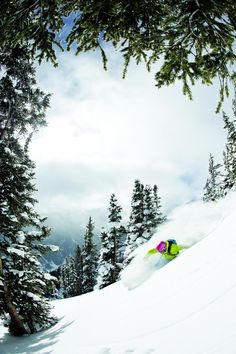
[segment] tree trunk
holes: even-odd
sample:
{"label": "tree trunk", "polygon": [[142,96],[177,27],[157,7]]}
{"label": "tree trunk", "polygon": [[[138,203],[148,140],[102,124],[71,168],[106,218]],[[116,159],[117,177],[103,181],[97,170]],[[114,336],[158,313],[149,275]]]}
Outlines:
{"label": "tree trunk", "polygon": [[13,305],[11,300],[10,297],[7,286],[4,281],[3,276],[3,266],[1,258],[0,259],[0,276],[2,277],[3,281],[3,307],[4,311],[8,313],[11,319],[11,322],[9,328],[10,332],[15,335],[20,336],[27,333],[27,332],[22,321],[19,316],[14,305]]}

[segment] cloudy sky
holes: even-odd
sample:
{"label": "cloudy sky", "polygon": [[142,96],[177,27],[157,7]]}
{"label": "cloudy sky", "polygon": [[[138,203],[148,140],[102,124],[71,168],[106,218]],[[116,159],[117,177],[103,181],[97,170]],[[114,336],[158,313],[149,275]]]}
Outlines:
{"label": "cloudy sky", "polygon": [[[181,84],[160,89],[155,88],[154,72],[148,73],[144,67],[132,63],[129,68],[127,78],[122,80],[122,58],[109,49],[110,61],[106,73],[103,69],[99,53],[90,53],[76,57],[69,53],[59,54],[59,67],[54,69],[50,63],[42,63],[37,70],[38,84],[44,91],[53,93],[47,116],[48,126],[40,131],[35,137],[31,147],[31,155],[37,166],[36,172],[39,206],[39,210],[49,217],[49,221],[54,229],[68,230],[73,234],[78,226],[84,227],[89,216],[93,217],[95,224],[101,226],[105,221],[110,195],[115,193],[127,216],[129,212],[131,195],[135,178],[140,179],[143,184],[157,184],[164,211],[168,212],[175,206],[197,198],[201,198],[208,173],[208,162],[210,152],[214,155],[216,162],[221,162],[225,139],[221,114],[214,114],[218,97],[218,84],[208,88],[199,84],[193,89],[194,101],[190,101],[182,93]],[[225,102],[224,109],[230,113],[231,99]]]}

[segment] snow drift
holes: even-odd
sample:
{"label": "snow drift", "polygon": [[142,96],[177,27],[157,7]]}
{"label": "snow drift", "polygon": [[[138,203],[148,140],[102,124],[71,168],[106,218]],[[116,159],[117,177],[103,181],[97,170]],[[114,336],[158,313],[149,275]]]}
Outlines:
{"label": "snow drift", "polygon": [[[121,281],[102,290],[70,299],[55,301],[55,312],[60,318],[58,324],[43,332],[25,338],[13,338],[0,329],[0,354],[11,354],[35,353],[44,354],[129,354],[236,354],[236,271],[236,194],[232,193],[218,203],[204,204],[200,202],[192,203],[176,209],[170,216],[169,220],[151,240],[136,251],[134,260],[124,272]],[[178,257],[160,269],[155,269],[155,260],[143,271],[144,255],[148,249],[154,247],[159,240],[172,237],[189,247]],[[128,290],[127,285],[135,289]]]}

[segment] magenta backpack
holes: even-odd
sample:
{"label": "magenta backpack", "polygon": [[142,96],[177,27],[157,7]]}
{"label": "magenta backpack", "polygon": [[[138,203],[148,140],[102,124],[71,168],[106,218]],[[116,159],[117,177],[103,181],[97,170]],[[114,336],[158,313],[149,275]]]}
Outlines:
{"label": "magenta backpack", "polygon": [[166,246],[166,242],[162,241],[156,246],[157,251],[159,251],[161,253],[165,250]]}

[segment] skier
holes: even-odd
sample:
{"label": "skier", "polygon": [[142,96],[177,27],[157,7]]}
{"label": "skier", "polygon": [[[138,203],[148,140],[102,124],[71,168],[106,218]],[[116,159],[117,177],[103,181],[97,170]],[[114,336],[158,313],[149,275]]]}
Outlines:
{"label": "skier", "polygon": [[167,241],[162,241],[156,246],[157,247],[152,249],[147,252],[147,256],[149,256],[156,253],[161,253],[163,257],[167,260],[171,260],[178,256],[180,250],[181,250],[187,247],[185,247],[177,244],[176,240],[172,239],[168,239]]}

